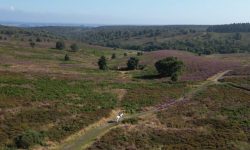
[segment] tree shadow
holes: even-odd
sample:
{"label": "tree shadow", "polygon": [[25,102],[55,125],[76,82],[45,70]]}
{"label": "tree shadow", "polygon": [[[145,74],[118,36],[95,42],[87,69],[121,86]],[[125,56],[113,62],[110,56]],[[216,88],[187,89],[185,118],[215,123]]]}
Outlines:
{"label": "tree shadow", "polygon": [[165,77],[161,75],[144,75],[142,76],[138,76],[134,78],[138,79],[151,80],[156,79],[160,79]]}
{"label": "tree shadow", "polygon": [[116,70],[118,71],[132,71],[126,67],[121,67]]}
{"label": "tree shadow", "polygon": [[113,120],[109,120],[109,121],[106,122],[110,124],[116,123],[117,122]]}

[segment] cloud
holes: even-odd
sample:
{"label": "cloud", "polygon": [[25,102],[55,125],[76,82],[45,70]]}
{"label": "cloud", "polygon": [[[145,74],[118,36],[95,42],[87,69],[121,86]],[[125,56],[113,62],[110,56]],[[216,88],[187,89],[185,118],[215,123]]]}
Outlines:
{"label": "cloud", "polygon": [[14,6],[10,6],[10,10],[13,11],[15,11],[16,10]]}

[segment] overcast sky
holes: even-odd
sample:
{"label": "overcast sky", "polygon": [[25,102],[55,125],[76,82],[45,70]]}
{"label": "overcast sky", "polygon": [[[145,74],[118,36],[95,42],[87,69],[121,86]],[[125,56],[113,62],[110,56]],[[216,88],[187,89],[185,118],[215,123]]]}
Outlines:
{"label": "overcast sky", "polygon": [[148,24],[160,25],[167,24],[221,24],[241,22],[250,22],[250,0],[0,0],[0,21],[46,23],[69,23],[92,24],[135,24],[139,25]]}

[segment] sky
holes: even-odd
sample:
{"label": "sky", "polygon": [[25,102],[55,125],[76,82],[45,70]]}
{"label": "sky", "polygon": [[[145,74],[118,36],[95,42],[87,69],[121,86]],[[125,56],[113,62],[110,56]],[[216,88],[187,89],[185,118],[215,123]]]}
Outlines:
{"label": "sky", "polygon": [[119,25],[154,25],[187,24],[221,24],[246,22],[250,22],[250,0],[0,0],[0,21],[11,22],[49,23],[92,24]]}

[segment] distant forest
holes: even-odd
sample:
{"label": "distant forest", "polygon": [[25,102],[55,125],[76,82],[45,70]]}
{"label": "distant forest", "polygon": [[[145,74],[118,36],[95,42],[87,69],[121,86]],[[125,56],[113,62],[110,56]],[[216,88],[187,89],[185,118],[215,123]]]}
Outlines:
{"label": "distant forest", "polygon": [[[115,48],[119,48],[133,50],[151,51],[158,50],[168,49],[189,51],[200,54],[205,54],[207,55],[215,53],[235,53],[250,52],[250,33],[246,32],[239,32],[242,31],[247,31],[249,27],[249,24],[233,24],[231,25],[209,26],[176,25],[168,26],[106,26],[94,28],[66,27],[51,27],[39,28],[39,30],[44,30],[52,32],[65,38],[73,39],[78,41],[87,43],[97,45]],[[212,31],[212,29],[217,31],[218,32]],[[231,32],[228,30],[231,29]]]}
{"label": "distant forest", "polygon": [[237,24],[233,24],[225,25],[219,25],[211,26],[206,30],[209,32],[214,32],[225,33],[240,32],[250,32],[250,23],[241,23]]}
{"label": "distant forest", "polygon": [[200,25],[182,25],[160,26],[105,26],[92,28],[90,27],[46,27],[24,28],[13,28],[0,26],[0,39],[5,33],[14,36],[21,36],[18,34],[26,34],[31,35],[37,38],[51,38],[61,40],[74,40],[78,42],[83,42],[92,45],[97,45],[111,47],[115,49],[119,48],[131,50],[151,51],[168,49],[188,51],[199,54],[203,54],[207,55],[217,53],[239,53],[250,52],[250,24],[246,23],[241,24],[219,25],[210,26]]}

